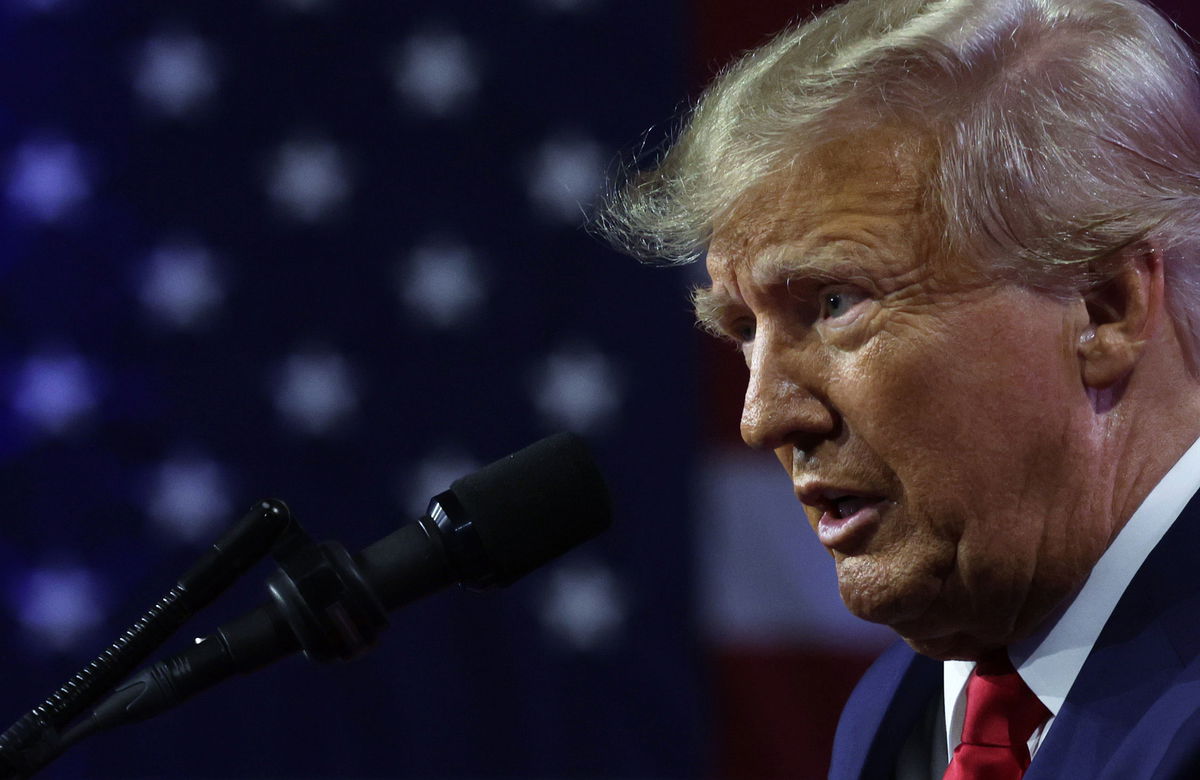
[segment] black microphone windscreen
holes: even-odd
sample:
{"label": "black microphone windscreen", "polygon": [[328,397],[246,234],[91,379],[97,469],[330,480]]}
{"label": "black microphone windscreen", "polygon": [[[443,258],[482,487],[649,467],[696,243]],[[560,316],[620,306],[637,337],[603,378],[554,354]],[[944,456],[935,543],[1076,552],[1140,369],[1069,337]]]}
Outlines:
{"label": "black microphone windscreen", "polygon": [[610,496],[604,479],[582,438],[570,433],[560,433],[541,440],[474,473],[456,480],[450,488],[469,518],[497,575],[495,585],[507,585],[537,567],[606,529],[611,521]]}

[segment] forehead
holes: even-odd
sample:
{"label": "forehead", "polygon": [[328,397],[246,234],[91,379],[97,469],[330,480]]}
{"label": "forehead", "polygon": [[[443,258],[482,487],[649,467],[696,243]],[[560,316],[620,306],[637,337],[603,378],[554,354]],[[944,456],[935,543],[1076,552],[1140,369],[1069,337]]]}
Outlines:
{"label": "forehead", "polygon": [[885,127],[860,132],[817,147],[747,192],[714,228],[707,261],[713,280],[732,275],[747,264],[776,256],[779,249],[813,244],[814,255],[807,260],[819,265],[821,239],[872,239],[891,242],[908,241],[915,246],[929,238],[932,228],[925,194],[934,164],[924,134],[908,129]]}

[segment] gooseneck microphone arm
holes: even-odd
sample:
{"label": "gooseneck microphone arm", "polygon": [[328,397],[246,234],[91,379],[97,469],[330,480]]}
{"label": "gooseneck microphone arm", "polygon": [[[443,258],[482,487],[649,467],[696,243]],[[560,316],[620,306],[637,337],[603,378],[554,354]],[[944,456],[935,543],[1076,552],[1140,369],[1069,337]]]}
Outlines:
{"label": "gooseneck microphone arm", "polygon": [[169,591],[98,657],[81,670],[44,702],[22,717],[0,736],[0,778],[27,776],[58,755],[58,731],[85,709],[93,705],[136,666],[141,663],[193,615],[211,602],[252,566],[264,557],[276,541],[294,521],[283,502],[270,500],[257,503],[225,535],[221,537]]}
{"label": "gooseneck microphone arm", "polygon": [[268,580],[269,602],[224,626],[187,649],[134,675],[85,718],[64,733],[56,749],[22,757],[3,778],[27,777],[81,738],[109,727],[151,717],[235,674],[251,672],[299,650],[315,661],[352,659],[369,649],[387,623],[386,613],[456,582],[473,590],[508,585],[535,568],[604,530],[610,523],[609,496],[603,479],[582,442],[574,435],[558,433],[452,483],[450,489],[433,498],[425,515],[352,556],[337,542],[316,543],[291,520],[272,551],[281,568]]}

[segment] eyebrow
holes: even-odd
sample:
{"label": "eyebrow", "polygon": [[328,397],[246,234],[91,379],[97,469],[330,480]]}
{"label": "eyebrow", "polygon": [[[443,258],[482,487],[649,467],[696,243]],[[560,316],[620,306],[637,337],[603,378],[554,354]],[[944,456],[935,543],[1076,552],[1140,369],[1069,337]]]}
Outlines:
{"label": "eyebrow", "polygon": [[[837,279],[837,273],[831,266],[831,262],[818,251],[815,256],[800,257],[786,256],[786,246],[774,247],[778,252],[766,256],[759,267],[755,282],[761,285],[768,286],[801,277]],[[746,307],[729,296],[710,287],[695,287],[691,292],[691,299],[697,324],[702,330],[720,338],[727,337],[723,326],[731,319],[734,312],[744,311]]]}
{"label": "eyebrow", "polygon": [[740,306],[727,296],[717,292],[710,287],[694,287],[691,292],[690,296],[694,311],[697,325],[706,332],[719,338],[727,336],[722,326],[729,320],[732,311]]}

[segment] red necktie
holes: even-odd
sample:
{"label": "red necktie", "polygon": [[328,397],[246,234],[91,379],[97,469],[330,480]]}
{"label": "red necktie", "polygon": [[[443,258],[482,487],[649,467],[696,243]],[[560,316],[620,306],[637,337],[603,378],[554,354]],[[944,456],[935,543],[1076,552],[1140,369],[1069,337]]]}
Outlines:
{"label": "red necktie", "polygon": [[942,780],[1020,780],[1031,761],[1027,743],[1036,728],[1050,717],[1050,713],[1015,671],[1005,651],[1000,652],[979,661],[967,684],[965,717],[961,744],[957,748]]}

